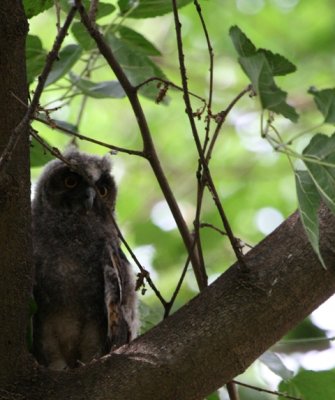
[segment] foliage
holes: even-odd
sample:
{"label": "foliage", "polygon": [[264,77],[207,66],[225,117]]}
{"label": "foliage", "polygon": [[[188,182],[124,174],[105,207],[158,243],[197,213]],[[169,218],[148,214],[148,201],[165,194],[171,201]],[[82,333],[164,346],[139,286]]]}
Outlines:
{"label": "foliage", "polygon": [[[291,98],[277,83],[293,88],[291,75],[296,69],[295,65],[276,51],[285,52],[287,33],[277,26],[278,47],[254,30],[251,35],[263,46],[270,45],[273,50],[257,48],[244,32],[252,32],[251,22],[243,18],[243,31],[235,24],[229,30],[232,46],[228,39],[227,27],[209,24],[215,37],[221,37],[215,48],[219,66],[228,71],[232,62],[234,74],[238,75],[236,61],[224,62],[222,54],[227,51],[233,60],[233,46],[238,53],[238,61],[253,88],[225,83],[225,100],[218,95],[220,83],[216,83],[209,97],[203,85],[210,48],[200,61],[197,48],[193,60],[191,43],[204,43],[203,32],[192,24],[193,33],[182,40],[187,49],[189,92],[180,89],[177,67],[171,67],[175,49],[175,39],[161,33],[160,27],[171,22],[172,1],[168,0],[120,0],[116,2],[99,2],[95,23],[133,88],[140,94],[161,161],[173,186],[173,190],[189,226],[193,223],[199,202],[195,200],[202,180],[194,181],[195,175],[204,177],[203,167],[197,170],[199,155],[195,149],[194,138],[185,134],[185,126],[180,121],[184,115],[183,95],[190,94],[204,156],[211,164],[210,171],[234,234],[244,243],[257,243],[265,233],[254,227],[255,212],[268,206],[278,209],[286,215],[294,209],[294,193],[286,188],[295,180],[300,215],[308,237],[322,265],[326,269],[319,247],[318,207],[322,200],[335,212],[334,169],[334,147],[335,135],[329,136],[326,125],[324,133],[312,134],[311,123],[302,110],[302,134],[297,133],[291,122],[298,122],[298,113]],[[177,231],[161,194],[155,187],[148,164],[134,153],[143,146],[136,121],[123,101],[127,93],[98,50],[97,44],[77,17],[46,81],[35,129],[39,132],[32,141],[31,160],[34,175],[52,156],[42,147],[63,148],[70,142],[80,144],[74,134],[91,131],[91,141],[80,142],[81,148],[96,152],[105,152],[104,143],[110,144],[120,154],[116,157],[114,171],[121,182],[118,210],[120,223],[128,241],[159,287],[162,295],[170,298],[184,267],[187,272],[184,284],[172,306],[176,309],[198,291],[191,269],[186,267],[186,254]],[[204,194],[199,232],[208,271],[211,281],[234,259],[234,253],[225,237],[227,230],[212,203],[213,190]],[[260,360],[284,380],[278,389],[309,399],[316,398],[307,382],[323,383],[332,390],[331,374],[303,371],[294,377],[274,353],[268,353]],[[28,36],[26,47],[28,83],[33,91],[44,66],[49,47],[45,35],[37,30]],[[320,112],[325,125],[335,122],[335,88],[319,89],[309,88],[316,106],[311,112],[314,120]],[[32,18],[49,9],[48,21],[63,20],[72,6],[67,0],[55,2],[23,0],[27,17]],[[161,308],[147,283],[144,291],[149,290],[141,305],[145,331],[162,318]],[[246,92],[259,101],[261,108],[261,132],[252,135],[258,110],[245,97]],[[190,6],[182,9],[185,25],[193,23],[195,8]],[[213,4],[202,3],[204,17],[211,18]],[[275,150],[277,154],[260,154],[254,146]],[[225,125],[223,138],[214,135],[221,121]],[[154,27],[148,34],[141,32],[147,21],[151,21]],[[238,137],[233,136],[229,123],[236,124]],[[179,8],[189,4],[191,0],[177,1]],[[241,124],[243,118],[252,118],[251,123]],[[88,11],[91,3],[87,0],[82,2]],[[230,21],[240,23],[238,13]],[[283,152],[290,162],[277,156]],[[62,137],[56,131],[56,126],[65,133]],[[292,40],[301,43],[298,33]],[[155,106],[152,101],[169,106]],[[267,23],[272,19],[269,11]],[[280,186],[285,194],[280,196]],[[34,29],[34,17],[30,23]]]}
{"label": "foliage", "polygon": [[[301,370],[294,378],[287,381],[282,382],[279,387],[281,391],[290,395],[294,396],[298,396],[306,400],[327,400],[335,397],[335,392],[334,382],[335,374],[335,370],[323,371],[322,372]],[[279,399],[284,400],[286,396],[280,396]]]}

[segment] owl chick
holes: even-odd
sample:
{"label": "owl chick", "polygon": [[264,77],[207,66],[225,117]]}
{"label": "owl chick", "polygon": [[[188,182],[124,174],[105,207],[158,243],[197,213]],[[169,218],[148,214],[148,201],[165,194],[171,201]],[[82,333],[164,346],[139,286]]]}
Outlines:
{"label": "owl chick", "polygon": [[39,363],[53,369],[72,368],[108,353],[112,347],[127,343],[136,336],[138,327],[137,304],[134,281],[130,266],[120,247],[120,243],[114,223],[114,213],[116,194],[116,185],[110,173],[111,163],[108,157],[100,158],[71,149],[64,155],[70,166],[59,160],[54,160],[47,164],[37,184],[36,191],[32,206],[33,222],[33,240],[35,263],[35,276],[34,297],[37,304],[37,311],[33,318],[33,353]]}

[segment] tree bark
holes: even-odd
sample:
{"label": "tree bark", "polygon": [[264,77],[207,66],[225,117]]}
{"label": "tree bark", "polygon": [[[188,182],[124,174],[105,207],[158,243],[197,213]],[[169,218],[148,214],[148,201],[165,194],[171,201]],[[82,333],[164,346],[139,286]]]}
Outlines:
{"label": "tree bark", "polygon": [[321,251],[329,270],[323,270],[308,241],[296,212],[246,256],[246,262],[251,271],[247,273],[242,273],[236,263],[203,292],[169,318],[133,342],[101,360],[75,370],[55,373],[35,366],[25,372],[25,376],[16,387],[7,387],[6,390],[20,394],[30,400],[67,398],[73,400],[88,398],[92,400],[146,400],[150,399],[171,400],[191,400],[204,397],[242,372],[265,351],[330,296],[335,292],[335,217],[325,207],[320,210],[321,242]]}
{"label": "tree bark", "polygon": [[[30,180],[29,157],[29,142],[26,128],[22,135],[5,168],[0,171],[0,300],[0,323],[1,329],[0,352],[0,385],[19,370],[23,362],[23,358],[26,354],[26,338],[28,323],[29,292],[31,288],[31,251],[30,228]],[[0,0],[0,136],[0,155],[2,154],[14,129],[21,120],[26,110],[18,100],[27,103],[27,90],[25,60],[25,39],[28,29],[27,21],[20,0]]]}

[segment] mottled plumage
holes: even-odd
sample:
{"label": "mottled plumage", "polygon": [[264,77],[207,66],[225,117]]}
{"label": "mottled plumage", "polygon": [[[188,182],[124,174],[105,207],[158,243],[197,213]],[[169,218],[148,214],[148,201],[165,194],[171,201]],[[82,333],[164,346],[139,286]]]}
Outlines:
{"label": "mottled plumage", "polygon": [[37,304],[37,311],[33,319],[33,352],[38,362],[53,369],[72,368],[108,353],[112,347],[127,343],[136,336],[138,327],[137,312],[137,301],[135,293],[133,276],[130,265],[121,250],[117,233],[113,223],[116,192],[115,182],[110,173],[111,165],[108,157],[101,158],[82,153],[74,149],[65,154],[65,158],[73,167],[67,165],[58,159],[47,164],[38,182],[32,208],[33,218],[33,239],[35,263],[35,276],[34,297]]}

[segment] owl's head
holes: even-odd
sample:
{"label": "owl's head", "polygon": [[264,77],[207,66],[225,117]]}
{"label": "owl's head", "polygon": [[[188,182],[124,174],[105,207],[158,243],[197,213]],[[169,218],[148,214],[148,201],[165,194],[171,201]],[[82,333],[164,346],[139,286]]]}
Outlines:
{"label": "owl's head", "polygon": [[53,160],[46,165],[37,184],[34,203],[45,207],[49,207],[65,213],[81,213],[96,212],[102,215],[114,211],[116,194],[116,187],[115,182],[110,173],[111,169],[111,162],[109,156],[101,157],[95,156],[80,152],[76,149],[72,149],[64,154],[64,158],[68,161],[69,165],[64,163],[60,160]]}

